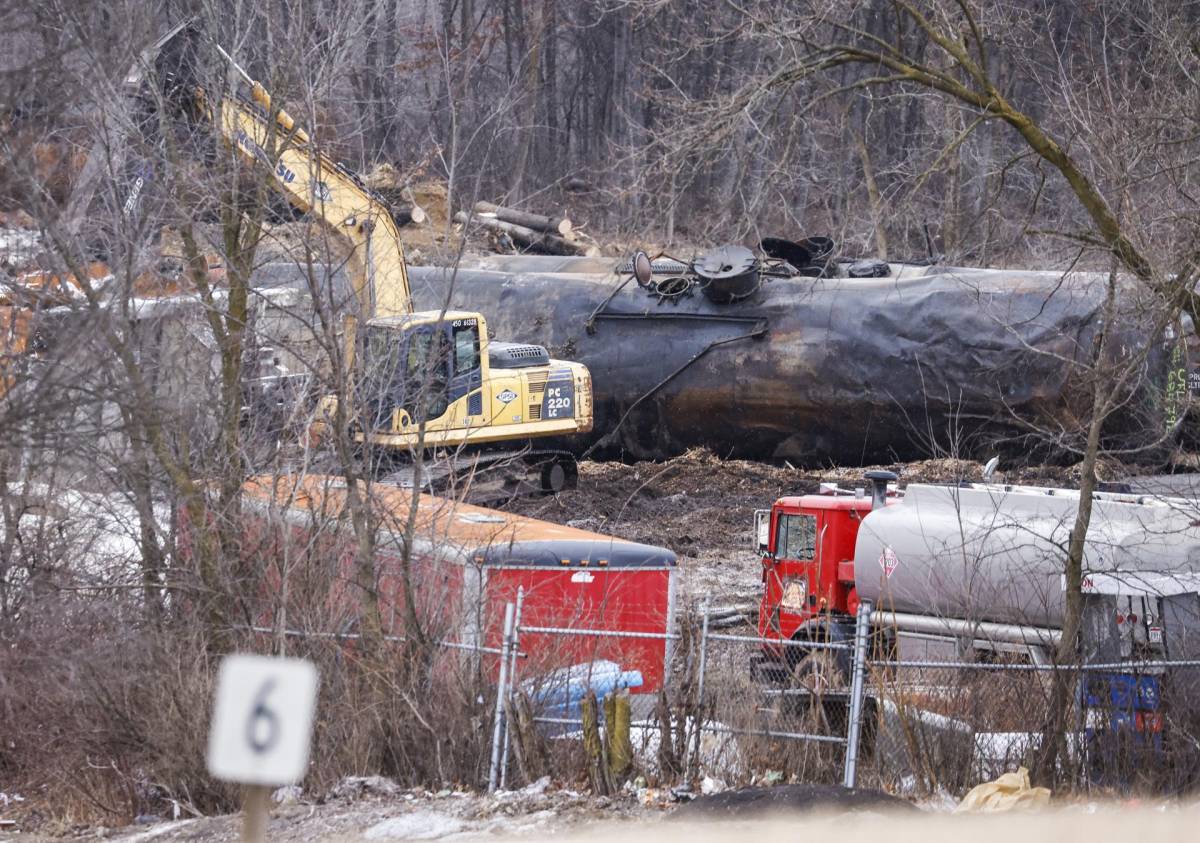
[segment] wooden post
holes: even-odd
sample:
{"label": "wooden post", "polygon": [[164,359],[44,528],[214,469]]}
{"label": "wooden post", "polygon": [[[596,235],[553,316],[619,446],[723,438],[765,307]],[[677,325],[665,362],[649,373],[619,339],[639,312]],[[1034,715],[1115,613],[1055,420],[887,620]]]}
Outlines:
{"label": "wooden post", "polygon": [[581,702],[583,741],[588,763],[589,777],[593,791],[597,795],[608,795],[611,791],[604,744],[601,737],[599,725],[599,706],[594,692],[589,691]]}
{"label": "wooden post", "polygon": [[[679,755],[676,751],[676,738],[671,726],[672,718],[665,688],[661,688],[656,703],[656,716],[658,720],[660,735],[658,753],[658,760],[660,769],[665,776],[675,776],[682,772],[683,768],[679,760]],[[687,731],[681,727],[678,732]]]}
{"label": "wooden post", "polygon": [[244,801],[243,820],[241,840],[245,843],[264,843],[267,823],[270,794],[269,787],[262,785],[245,785],[244,790]]}
{"label": "wooden post", "polygon": [[513,744],[516,751],[517,761],[524,779],[528,782],[534,781],[542,775],[549,765],[545,749],[533,718],[533,710],[527,695],[521,693],[513,696],[512,701],[513,715],[510,719],[510,730],[514,731],[516,739]]}

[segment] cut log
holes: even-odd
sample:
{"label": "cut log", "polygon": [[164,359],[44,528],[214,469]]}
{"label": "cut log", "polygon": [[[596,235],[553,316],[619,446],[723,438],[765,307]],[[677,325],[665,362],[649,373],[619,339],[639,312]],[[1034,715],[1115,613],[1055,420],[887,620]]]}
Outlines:
{"label": "cut log", "polygon": [[608,764],[606,749],[600,727],[599,706],[595,693],[590,690],[581,702],[582,737],[590,783],[594,795],[607,795],[613,792],[614,788]]}
{"label": "cut log", "polygon": [[567,239],[557,235],[545,233],[489,216],[469,216],[466,212],[460,211],[453,216],[455,221],[465,225],[469,220],[489,230],[507,234],[516,245],[543,253],[555,255],[595,257],[600,254],[599,247]]}
{"label": "cut log", "polygon": [[511,223],[538,231],[568,237],[574,228],[570,220],[566,218],[547,216],[513,209],[487,202],[480,201],[475,204],[474,209],[477,213],[494,215],[498,220]]}
{"label": "cut log", "polygon": [[420,225],[426,221],[428,216],[424,210],[418,205],[413,204],[409,205],[398,205],[393,208],[393,218],[398,226],[403,226],[411,224]]}
{"label": "cut log", "polygon": [[630,735],[631,711],[631,703],[628,693],[613,693],[606,696],[604,703],[605,717],[605,739],[608,765],[611,778],[614,784],[618,781],[623,782],[625,775],[632,765],[633,753]]}

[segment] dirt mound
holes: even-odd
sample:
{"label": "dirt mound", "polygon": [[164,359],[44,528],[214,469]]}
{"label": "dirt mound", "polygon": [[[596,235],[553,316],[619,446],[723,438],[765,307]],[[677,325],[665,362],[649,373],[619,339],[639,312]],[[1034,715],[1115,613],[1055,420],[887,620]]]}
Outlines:
{"label": "dirt mound", "polygon": [[672,815],[672,819],[686,821],[757,817],[791,813],[815,811],[842,813],[860,811],[886,811],[911,813],[919,810],[910,803],[879,790],[863,789],[848,789],[833,785],[797,784],[739,789],[700,797],[679,807]]}

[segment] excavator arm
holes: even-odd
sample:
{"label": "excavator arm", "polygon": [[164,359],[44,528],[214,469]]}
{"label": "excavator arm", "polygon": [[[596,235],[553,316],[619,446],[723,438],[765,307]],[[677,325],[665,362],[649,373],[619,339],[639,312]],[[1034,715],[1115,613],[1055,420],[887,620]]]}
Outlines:
{"label": "excavator arm", "polygon": [[[271,96],[261,84],[251,78],[220,47],[216,47],[245,82],[248,95],[227,95],[211,105],[202,90],[196,94],[215,126],[230,145],[271,172],[278,188],[298,210],[317,216],[350,245],[350,280],[363,318],[410,315],[413,311],[405,260],[396,223],[384,201],[360,181],[358,176],[320,151],[286,111],[273,111]],[[275,114],[274,127],[268,116]]]}

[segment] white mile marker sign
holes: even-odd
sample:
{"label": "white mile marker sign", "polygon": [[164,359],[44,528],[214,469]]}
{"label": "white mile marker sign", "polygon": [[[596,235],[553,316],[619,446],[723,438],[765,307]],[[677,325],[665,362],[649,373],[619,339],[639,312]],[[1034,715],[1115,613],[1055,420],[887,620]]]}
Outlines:
{"label": "white mile marker sign", "polygon": [[214,713],[209,736],[207,767],[213,776],[228,781],[260,786],[293,784],[302,779],[307,767],[318,684],[318,672],[313,664],[303,660],[238,654],[224,658],[219,671]]}

